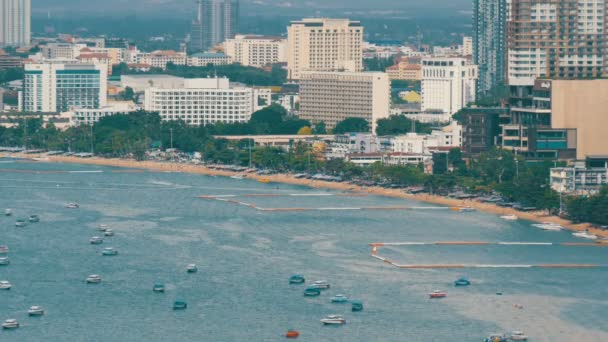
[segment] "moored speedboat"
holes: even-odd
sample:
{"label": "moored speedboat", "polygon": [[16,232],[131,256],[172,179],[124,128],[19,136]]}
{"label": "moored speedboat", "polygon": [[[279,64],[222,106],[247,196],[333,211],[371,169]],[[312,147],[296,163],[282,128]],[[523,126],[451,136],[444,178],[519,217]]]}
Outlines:
{"label": "moored speedboat", "polygon": [[342,325],[346,323],[346,320],[340,315],[330,315],[320,320],[324,325]]}
{"label": "moored speedboat", "polygon": [[330,284],[327,281],[323,280],[318,280],[320,281],[315,281],[312,285],[312,287],[314,287],[318,289],[328,289],[330,288]]}
{"label": "moored speedboat", "polygon": [[108,230],[108,225],[104,224],[100,224],[98,228],[99,231],[104,231]]}
{"label": "moored speedboat", "polygon": [[233,175],[235,176],[231,176],[230,178],[239,180],[243,180],[244,178],[244,176],[238,175]]}
{"label": "moored speedboat", "polygon": [[537,224],[533,224],[532,226],[548,231],[560,231],[564,228],[560,225],[555,223],[547,222],[542,222],[544,223]]}
{"label": "moored speedboat", "polygon": [[175,300],[173,306],[173,310],[183,310],[187,308],[187,304],[185,301],[181,300]]}
{"label": "moored speedboat", "polygon": [[93,275],[89,275],[86,279],[86,281],[87,283],[96,284],[101,282],[102,280],[101,276],[94,274]]}
{"label": "moored speedboat", "polygon": [[118,255],[118,251],[111,247],[106,247],[108,248],[104,248],[103,252],[102,250],[102,255],[107,256],[113,256]]}
{"label": "moored speedboat", "polygon": [[598,236],[590,233],[588,231],[585,231],[581,232],[576,232],[572,234],[573,236],[588,239],[597,240],[598,238]]}
{"label": "moored speedboat", "polygon": [[10,261],[8,257],[0,257],[0,265],[9,265],[10,263]]}
{"label": "moored speedboat", "polygon": [[90,244],[92,244],[96,245],[101,244],[103,243],[103,239],[101,237],[97,236],[93,236],[90,240]]}
{"label": "moored speedboat", "polygon": [[165,287],[164,284],[160,283],[155,283],[153,287],[153,292],[161,293],[165,291]]}
{"label": "moored speedboat", "polygon": [[363,303],[360,301],[352,301],[351,310],[354,312],[358,312],[363,310]]}
{"label": "moored speedboat", "polygon": [[472,207],[458,207],[457,210],[459,212],[472,212],[476,211],[476,209]]}
{"label": "moored speedboat", "polygon": [[15,319],[6,319],[2,324],[2,328],[5,329],[15,329],[19,328],[19,324],[17,320]]}
{"label": "moored speedboat", "polygon": [[501,216],[501,219],[514,221],[517,220],[518,220],[518,216],[514,215],[503,215],[505,216]]}
{"label": "moored speedboat", "polygon": [[197,264],[188,264],[187,267],[187,273],[196,273],[198,270],[197,266],[195,265]]}
{"label": "moored speedboat", "polygon": [[331,298],[331,302],[334,303],[344,303],[348,302],[348,298],[344,295],[342,294],[337,294]]}
{"label": "moored speedboat", "polygon": [[17,219],[15,223],[15,226],[18,227],[25,227],[27,225],[27,221],[24,219]]}
{"label": "moored speedboat", "polygon": [[30,223],[36,223],[40,221],[40,219],[38,215],[30,215],[28,219]]}
{"label": "moored speedboat", "polygon": [[289,279],[289,283],[292,284],[301,284],[305,283],[305,278],[304,276],[300,274],[295,274],[297,275],[292,275]]}
{"label": "moored speedboat", "polygon": [[309,287],[304,290],[304,296],[315,297],[313,296],[318,296],[321,294],[321,290],[319,288],[313,287]]}
{"label": "moored speedboat", "polygon": [[0,254],[5,254],[9,252],[9,250],[8,246],[4,245],[0,245]]}
{"label": "moored speedboat", "polygon": [[286,338],[296,338],[300,335],[298,331],[291,329],[290,330],[289,329],[285,335]]}
{"label": "moored speedboat", "polygon": [[447,297],[447,292],[443,291],[436,290],[430,293],[429,292],[429,297],[432,299],[444,298]]}
{"label": "moored speedboat", "polygon": [[28,315],[31,316],[40,316],[44,315],[44,309],[40,306],[31,306],[28,310]]}
{"label": "moored speedboat", "polygon": [[80,206],[76,203],[72,202],[72,203],[67,204],[65,207],[69,209],[78,209],[79,207]]}
{"label": "moored speedboat", "polygon": [[112,229],[106,229],[104,232],[104,236],[108,237],[113,236],[114,236],[114,233]]}
{"label": "moored speedboat", "polygon": [[11,216],[12,214],[12,210],[10,209],[5,209],[4,213],[6,217],[7,216]]}
{"label": "moored speedboat", "polygon": [[528,336],[523,333],[524,332],[518,331],[514,331],[510,333],[508,337],[508,340],[515,341],[526,341],[528,340]]}
{"label": "moored speedboat", "polygon": [[468,279],[464,278],[458,278],[454,283],[455,286],[469,286],[471,283]]}
{"label": "moored speedboat", "polygon": [[12,288],[12,284],[8,281],[4,280],[2,281],[0,281],[0,290],[10,290]]}
{"label": "moored speedboat", "polygon": [[491,334],[483,341],[486,342],[506,342],[507,340],[507,339],[504,334]]}

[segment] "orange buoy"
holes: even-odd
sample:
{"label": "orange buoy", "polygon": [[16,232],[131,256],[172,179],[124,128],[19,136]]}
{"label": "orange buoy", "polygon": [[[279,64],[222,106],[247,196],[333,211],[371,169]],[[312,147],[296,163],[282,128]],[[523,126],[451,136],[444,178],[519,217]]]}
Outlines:
{"label": "orange buoy", "polygon": [[295,330],[290,330],[286,333],[286,337],[289,338],[295,338],[299,337],[299,332]]}

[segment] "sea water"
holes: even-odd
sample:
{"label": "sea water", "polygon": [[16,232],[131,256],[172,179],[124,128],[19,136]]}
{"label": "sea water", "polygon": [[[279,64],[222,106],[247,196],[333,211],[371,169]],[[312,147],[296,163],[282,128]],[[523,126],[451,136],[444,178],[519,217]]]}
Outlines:
{"label": "sea water", "polygon": [[[0,280],[9,280],[14,287],[9,291],[0,291],[0,321],[15,317],[21,324],[21,329],[0,332],[0,341],[280,341],[288,329],[298,329],[301,341],[482,341],[489,333],[523,329],[533,341],[608,341],[608,286],[607,269],[512,269],[402,270],[371,257],[370,243],[383,242],[481,241],[578,242],[569,232],[545,232],[524,221],[505,221],[494,215],[480,212],[458,213],[432,205],[407,200],[374,196],[339,196],[337,191],[181,173],[127,172],[123,169],[85,165],[14,162],[3,162],[0,174],[0,209],[13,208],[13,217],[0,217],[0,244],[9,245],[11,265],[0,267]],[[608,248],[553,246],[423,246],[380,247],[378,254],[400,264],[479,264],[608,263]],[[332,287],[317,298],[303,297],[304,285],[288,285],[289,275],[303,273],[308,283],[320,279],[329,281]],[[339,293],[364,302],[363,312],[352,313],[348,304],[330,304],[330,297]],[[318,321],[329,314],[343,314],[348,322],[345,326],[325,327]],[[116,233],[99,245],[88,244],[91,237],[104,234],[96,229],[104,223]],[[40,222],[16,229],[14,221],[32,214],[40,215]],[[43,317],[29,318],[26,309],[39,304],[47,310]],[[336,210],[371,207],[424,207],[410,210]],[[436,289],[449,291],[444,300],[428,300],[428,293]],[[452,282],[462,275],[473,281],[470,287],[454,288]],[[189,305],[185,311],[172,311],[173,300],[184,299]],[[89,274],[100,274],[104,280],[99,284],[84,283]],[[295,208],[334,210],[286,211],[262,211],[254,208],[276,209]],[[165,294],[154,293],[151,286],[158,281],[166,284]],[[104,247],[113,247],[119,251],[118,256],[101,256]],[[196,263],[200,271],[191,275],[185,271],[187,263]],[[64,208],[69,201],[81,204],[79,209]],[[225,200],[201,199],[201,195],[216,196]]]}

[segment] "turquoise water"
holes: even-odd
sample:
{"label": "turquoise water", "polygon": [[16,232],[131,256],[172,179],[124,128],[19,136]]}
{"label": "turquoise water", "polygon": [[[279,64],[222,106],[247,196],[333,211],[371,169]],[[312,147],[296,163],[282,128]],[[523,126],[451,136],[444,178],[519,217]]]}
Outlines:
{"label": "turquoise water", "polygon": [[[14,289],[0,292],[0,319],[17,318],[23,325],[18,331],[0,331],[0,341],[279,341],[289,327],[301,331],[300,341],[481,341],[488,333],[522,329],[535,341],[608,341],[608,286],[607,269],[480,269],[458,270],[400,270],[370,257],[370,242],[455,240],[577,242],[568,232],[544,232],[523,221],[508,222],[488,213],[456,213],[448,210],[264,212],[226,202],[198,199],[199,195],[290,194],[336,194],[325,190],[177,173],[125,173],[119,169],[94,166],[12,162],[5,160],[0,167],[0,209],[13,208],[13,218],[0,217],[0,243],[10,246],[10,266],[0,266],[0,280],[10,280]],[[401,264],[416,263],[608,263],[608,248],[526,246],[415,246],[382,248],[378,253]],[[277,197],[239,197],[234,199],[267,208],[306,207],[433,206],[400,199],[377,197],[285,196]],[[303,273],[309,281],[325,278],[333,287],[316,299],[302,297],[303,286],[289,286],[286,279],[294,273]],[[365,311],[351,314],[349,305],[329,304],[331,295],[341,293],[364,302]],[[88,244],[100,224],[106,224],[116,232],[98,247]],[[318,320],[335,313],[344,314],[349,323],[341,327],[323,327]],[[42,221],[23,228],[14,228],[14,219],[38,213]],[[26,312],[31,305],[43,305],[47,314],[39,318],[28,318]],[[452,288],[451,282],[463,274],[474,282],[468,288]],[[429,301],[427,293],[438,288],[450,292],[445,300]],[[176,297],[188,301],[188,310],[176,312],[170,308]],[[84,279],[93,272],[103,276],[102,284],[86,285]],[[152,285],[160,280],[168,289],[163,295],[151,292]],[[103,247],[115,247],[120,255],[113,257],[101,257]],[[186,264],[197,263],[200,272],[187,275]],[[82,207],[74,211],[63,207],[67,202],[78,202]],[[103,171],[98,173],[63,173],[67,171]]]}

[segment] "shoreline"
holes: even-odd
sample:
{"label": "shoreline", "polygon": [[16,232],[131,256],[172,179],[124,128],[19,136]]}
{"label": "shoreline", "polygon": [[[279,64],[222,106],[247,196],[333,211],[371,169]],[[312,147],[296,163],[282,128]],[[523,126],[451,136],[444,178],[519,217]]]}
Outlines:
{"label": "shoreline", "polygon": [[[568,220],[555,216],[548,215],[543,212],[523,212],[510,208],[505,208],[489,203],[484,203],[471,200],[460,200],[441,196],[426,194],[410,194],[398,189],[389,189],[378,187],[364,187],[353,184],[338,183],[306,179],[299,179],[287,174],[260,175],[254,174],[247,174],[246,178],[259,181],[267,180],[271,182],[305,186],[312,188],[320,188],[363,193],[389,197],[400,198],[452,207],[470,207],[483,212],[499,215],[515,215],[520,219],[536,222],[549,222],[556,223],[571,231],[581,231],[588,230],[599,237],[608,238],[608,231],[594,228],[588,223],[575,224]],[[126,159],[92,157],[93,158],[80,158],[68,156],[42,156],[45,160],[38,160],[42,162],[80,164],[107,166],[165,172],[180,172],[205,175],[230,177],[239,174],[238,172],[210,169],[202,165],[184,164],[156,161],[138,161]],[[26,159],[38,158],[36,155],[9,154],[2,153],[0,157],[14,157]]]}

